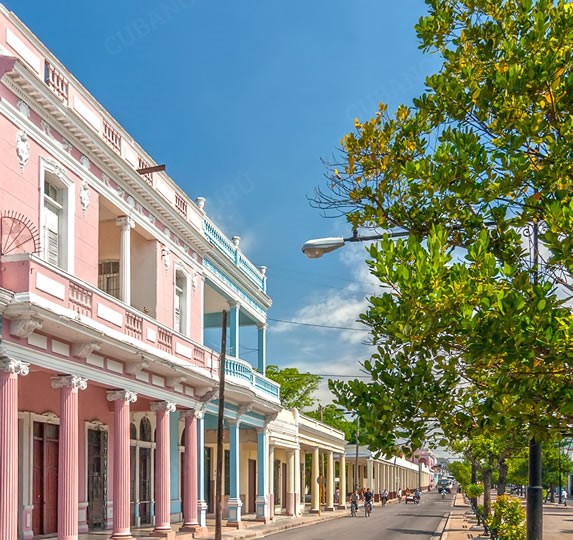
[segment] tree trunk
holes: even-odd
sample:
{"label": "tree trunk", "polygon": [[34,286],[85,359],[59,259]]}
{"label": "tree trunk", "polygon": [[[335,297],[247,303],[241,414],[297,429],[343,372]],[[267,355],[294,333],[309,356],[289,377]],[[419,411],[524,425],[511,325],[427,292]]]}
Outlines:
{"label": "tree trunk", "polygon": [[499,480],[497,488],[497,495],[501,495],[505,494],[506,490],[506,482],[508,471],[508,466],[505,459],[501,459],[498,463],[499,475]]}
{"label": "tree trunk", "polygon": [[483,500],[484,504],[484,517],[485,519],[489,518],[491,506],[491,494],[492,476],[492,472],[491,468],[488,468],[482,472],[482,477],[484,488]]}

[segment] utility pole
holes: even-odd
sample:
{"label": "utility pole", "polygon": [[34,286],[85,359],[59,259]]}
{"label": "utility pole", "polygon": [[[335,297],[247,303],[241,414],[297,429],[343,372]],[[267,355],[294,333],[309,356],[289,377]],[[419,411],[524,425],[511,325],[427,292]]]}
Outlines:
{"label": "utility pole", "polygon": [[222,317],[221,342],[221,349],[219,367],[219,391],[218,402],[217,439],[216,474],[216,484],[215,489],[216,493],[215,508],[215,540],[222,540],[222,486],[223,464],[223,445],[224,423],[224,409],[225,373],[226,351],[227,310],[222,310]]}
{"label": "utility pole", "polygon": [[355,490],[359,489],[358,483],[358,479],[359,477],[358,473],[359,447],[360,425],[360,418],[358,415],[357,417],[356,443],[355,463],[354,480]]}
{"label": "utility pole", "polygon": [[[541,443],[533,436],[529,443],[528,476],[528,484],[526,506],[527,540],[542,540],[543,508],[542,467],[542,454]],[[533,276],[534,284],[538,283],[538,266],[539,262],[538,239],[538,226],[537,219],[534,217],[532,235],[533,247]]]}

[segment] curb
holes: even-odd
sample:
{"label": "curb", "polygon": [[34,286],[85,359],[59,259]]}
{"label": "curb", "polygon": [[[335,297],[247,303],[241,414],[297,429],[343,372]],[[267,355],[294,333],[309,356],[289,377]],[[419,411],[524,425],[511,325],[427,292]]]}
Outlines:
{"label": "curb", "polygon": [[437,537],[443,540],[447,540],[448,534],[449,525],[452,515],[453,514],[449,513],[444,515],[436,530],[434,532],[430,538],[433,539]]}

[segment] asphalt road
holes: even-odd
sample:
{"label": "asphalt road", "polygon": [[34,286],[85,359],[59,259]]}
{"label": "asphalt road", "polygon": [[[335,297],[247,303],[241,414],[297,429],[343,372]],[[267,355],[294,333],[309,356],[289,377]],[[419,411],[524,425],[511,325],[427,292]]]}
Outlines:
{"label": "asphalt road", "polygon": [[357,517],[350,517],[350,510],[347,516],[313,525],[292,529],[272,535],[272,540],[382,540],[424,540],[440,537],[434,533],[451,508],[453,495],[448,495],[443,499],[437,492],[423,494],[421,503],[417,505],[412,503],[404,504],[391,503],[382,508],[379,503],[375,504],[371,516],[367,518],[364,514],[364,508],[360,506]]}

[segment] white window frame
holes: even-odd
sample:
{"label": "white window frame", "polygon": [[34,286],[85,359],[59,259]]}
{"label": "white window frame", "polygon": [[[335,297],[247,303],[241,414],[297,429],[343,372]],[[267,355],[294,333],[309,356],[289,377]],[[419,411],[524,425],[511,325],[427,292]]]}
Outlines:
{"label": "white window frame", "polygon": [[63,198],[60,202],[61,208],[61,221],[59,225],[60,232],[58,250],[59,250],[58,267],[69,273],[74,273],[74,243],[75,223],[74,219],[75,211],[75,187],[74,183],[67,175],[64,168],[58,162],[41,157],[40,160],[40,174],[39,178],[40,190],[40,230],[42,231],[41,238],[41,258],[47,261],[46,248],[44,236],[46,224],[45,198],[44,183],[46,179],[46,173],[51,175],[49,182],[61,192]]}
{"label": "white window frame", "polygon": [[[190,291],[191,275],[181,264],[174,264],[173,285],[173,298],[174,302],[173,307],[173,324],[174,330],[188,337],[190,334],[190,319],[191,297]],[[176,314],[177,308],[177,281],[178,275],[184,282],[184,286],[182,290],[182,309],[180,315],[180,328],[175,327],[177,318]]]}

